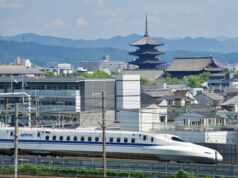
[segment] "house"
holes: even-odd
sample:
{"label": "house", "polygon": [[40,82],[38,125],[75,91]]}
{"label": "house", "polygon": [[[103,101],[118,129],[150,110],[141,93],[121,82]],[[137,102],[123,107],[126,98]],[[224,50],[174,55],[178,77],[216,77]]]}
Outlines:
{"label": "house", "polygon": [[216,74],[212,74],[209,78],[208,83],[208,87],[215,92],[220,93],[225,92],[230,89],[237,89],[238,87],[238,76],[233,74],[227,74],[220,73]]}
{"label": "house", "polygon": [[221,105],[222,108],[228,111],[238,112],[238,95],[236,96],[235,96],[229,99],[223,103]]}
{"label": "house", "polygon": [[223,102],[224,98],[221,94],[216,93],[209,91],[205,91],[203,92],[198,94],[194,97],[197,99],[198,103],[209,106],[217,106],[219,105]]}
{"label": "house", "polygon": [[166,74],[167,72],[171,77],[182,78],[186,76],[193,75],[197,75],[203,73],[203,72],[218,73],[223,72],[221,71],[225,70],[217,65],[212,57],[184,57],[180,58],[175,58],[173,62],[171,64],[166,70]]}
{"label": "house", "polygon": [[168,122],[167,111],[167,105],[168,107],[167,101],[163,100],[154,99],[153,97],[147,94],[142,94],[141,99],[141,114],[140,121],[145,124],[142,124],[141,127],[140,131],[148,132],[154,130],[159,130],[161,126],[162,128]]}
{"label": "house", "polygon": [[176,117],[174,122],[176,126],[199,126],[203,127],[216,126],[224,126],[226,123],[226,119],[217,117],[214,115],[212,118],[209,114],[207,115],[206,113],[192,112],[187,112],[183,114],[177,117]]}
{"label": "house", "polygon": [[183,96],[185,99],[185,101],[187,105],[190,104],[198,104],[198,101],[196,99],[189,90],[178,90],[174,92],[174,95],[179,96]]}

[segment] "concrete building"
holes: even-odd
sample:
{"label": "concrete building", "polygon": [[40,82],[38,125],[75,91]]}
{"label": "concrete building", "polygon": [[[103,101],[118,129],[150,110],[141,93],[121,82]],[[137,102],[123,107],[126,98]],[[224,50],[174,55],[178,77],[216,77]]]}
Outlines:
{"label": "concrete building", "polygon": [[[24,78],[24,87],[22,82],[14,82],[18,80],[18,78],[14,78],[12,81],[11,78],[0,78],[0,89],[5,93],[11,92],[12,89],[14,93],[23,90],[34,98],[34,97],[38,97],[41,111],[48,112],[58,111],[65,112],[101,112],[101,93],[105,91],[105,108],[109,110],[114,110],[115,104],[115,79],[94,79],[72,78]],[[4,102],[2,99],[2,105]]]}
{"label": "concrete building", "polygon": [[128,63],[124,62],[125,61],[121,61],[111,60],[111,59],[109,55],[105,55],[104,57],[103,55],[103,60],[104,61],[100,62],[99,66],[99,70],[108,70],[110,72],[120,72],[125,69],[128,69]]}
{"label": "concrete building", "polygon": [[116,79],[116,121],[119,122],[121,131],[122,130],[139,130],[140,127],[141,129],[140,112],[141,104],[141,99],[140,94],[141,96],[140,87],[140,76],[138,75],[123,75],[121,76],[117,76]]}
{"label": "concrete building", "polygon": [[18,76],[37,77],[41,77],[45,76],[45,73],[38,68],[31,68],[21,65],[1,65],[0,68],[0,77]]}
{"label": "concrete building", "polygon": [[53,73],[54,72],[58,75],[63,75],[72,74],[73,72],[73,70],[71,64],[67,63],[61,63],[57,64],[53,69]]}

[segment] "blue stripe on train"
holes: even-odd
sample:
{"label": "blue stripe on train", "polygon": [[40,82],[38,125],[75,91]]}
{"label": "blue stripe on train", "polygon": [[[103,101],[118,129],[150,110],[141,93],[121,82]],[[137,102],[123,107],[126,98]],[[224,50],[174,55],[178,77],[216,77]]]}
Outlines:
{"label": "blue stripe on train", "polygon": [[[31,144],[56,144],[77,145],[89,144],[90,145],[100,145],[103,143],[101,142],[91,142],[87,141],[89,142],[84,141],[86,142],[78,141],[54,141],[38,140],[19,140],[20,143]],[[108,142],[106,143],[107,145],[120,146],[118,145],[123,146],[158,146],[158,144],[147,144],[131,143],[114,143]],[[11,139],[10,139],[0,139],[0,143],[1,142],[11,143],[15,141]]]}

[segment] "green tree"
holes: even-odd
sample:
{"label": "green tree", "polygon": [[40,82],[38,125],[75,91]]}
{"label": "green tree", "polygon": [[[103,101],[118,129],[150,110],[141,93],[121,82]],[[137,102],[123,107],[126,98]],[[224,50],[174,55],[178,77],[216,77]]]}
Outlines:
{"label": "green tree", "polygon": [[106,72],[104,71],[99,70],[97,71],[92,72],[94,73],[89,73],[86,72],[78,75],[81,77],[86,78],[111,78],[112,76]]}
{"label": "green tree", "polygon": [[209,72],[205,72],[203,73],[202,73],[198,75],[191,75],[184,78],[186,81],[187,85],[193,88],[200,87],[202,83],[208,81],[209,77],[210,77],[210,73]]}
{"label": "green tree", "polygon": [[155,84],[155,81],[149,80],[142,77],[140,79],[141,85],[148,85]]}
{"label": "green tree", "polygon": [[166,77],[164,81],[168,84],[179,84],[183,83],[183,79],[179,79],[174,77],[168,77],[170,76]]}
{"label": "green tree", "polygon": [[46,71],[45,74],[46,77],[55,77],[55,76],[54,72],[50,71]]}

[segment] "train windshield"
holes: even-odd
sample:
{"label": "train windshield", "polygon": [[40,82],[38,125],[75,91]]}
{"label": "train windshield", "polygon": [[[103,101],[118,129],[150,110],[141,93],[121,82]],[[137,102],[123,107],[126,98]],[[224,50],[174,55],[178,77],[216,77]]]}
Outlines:
{"label": "train windshield", "polygon": [[186,142],[186,141],[178,137],[171,137],[172,140],[180,142]]}

